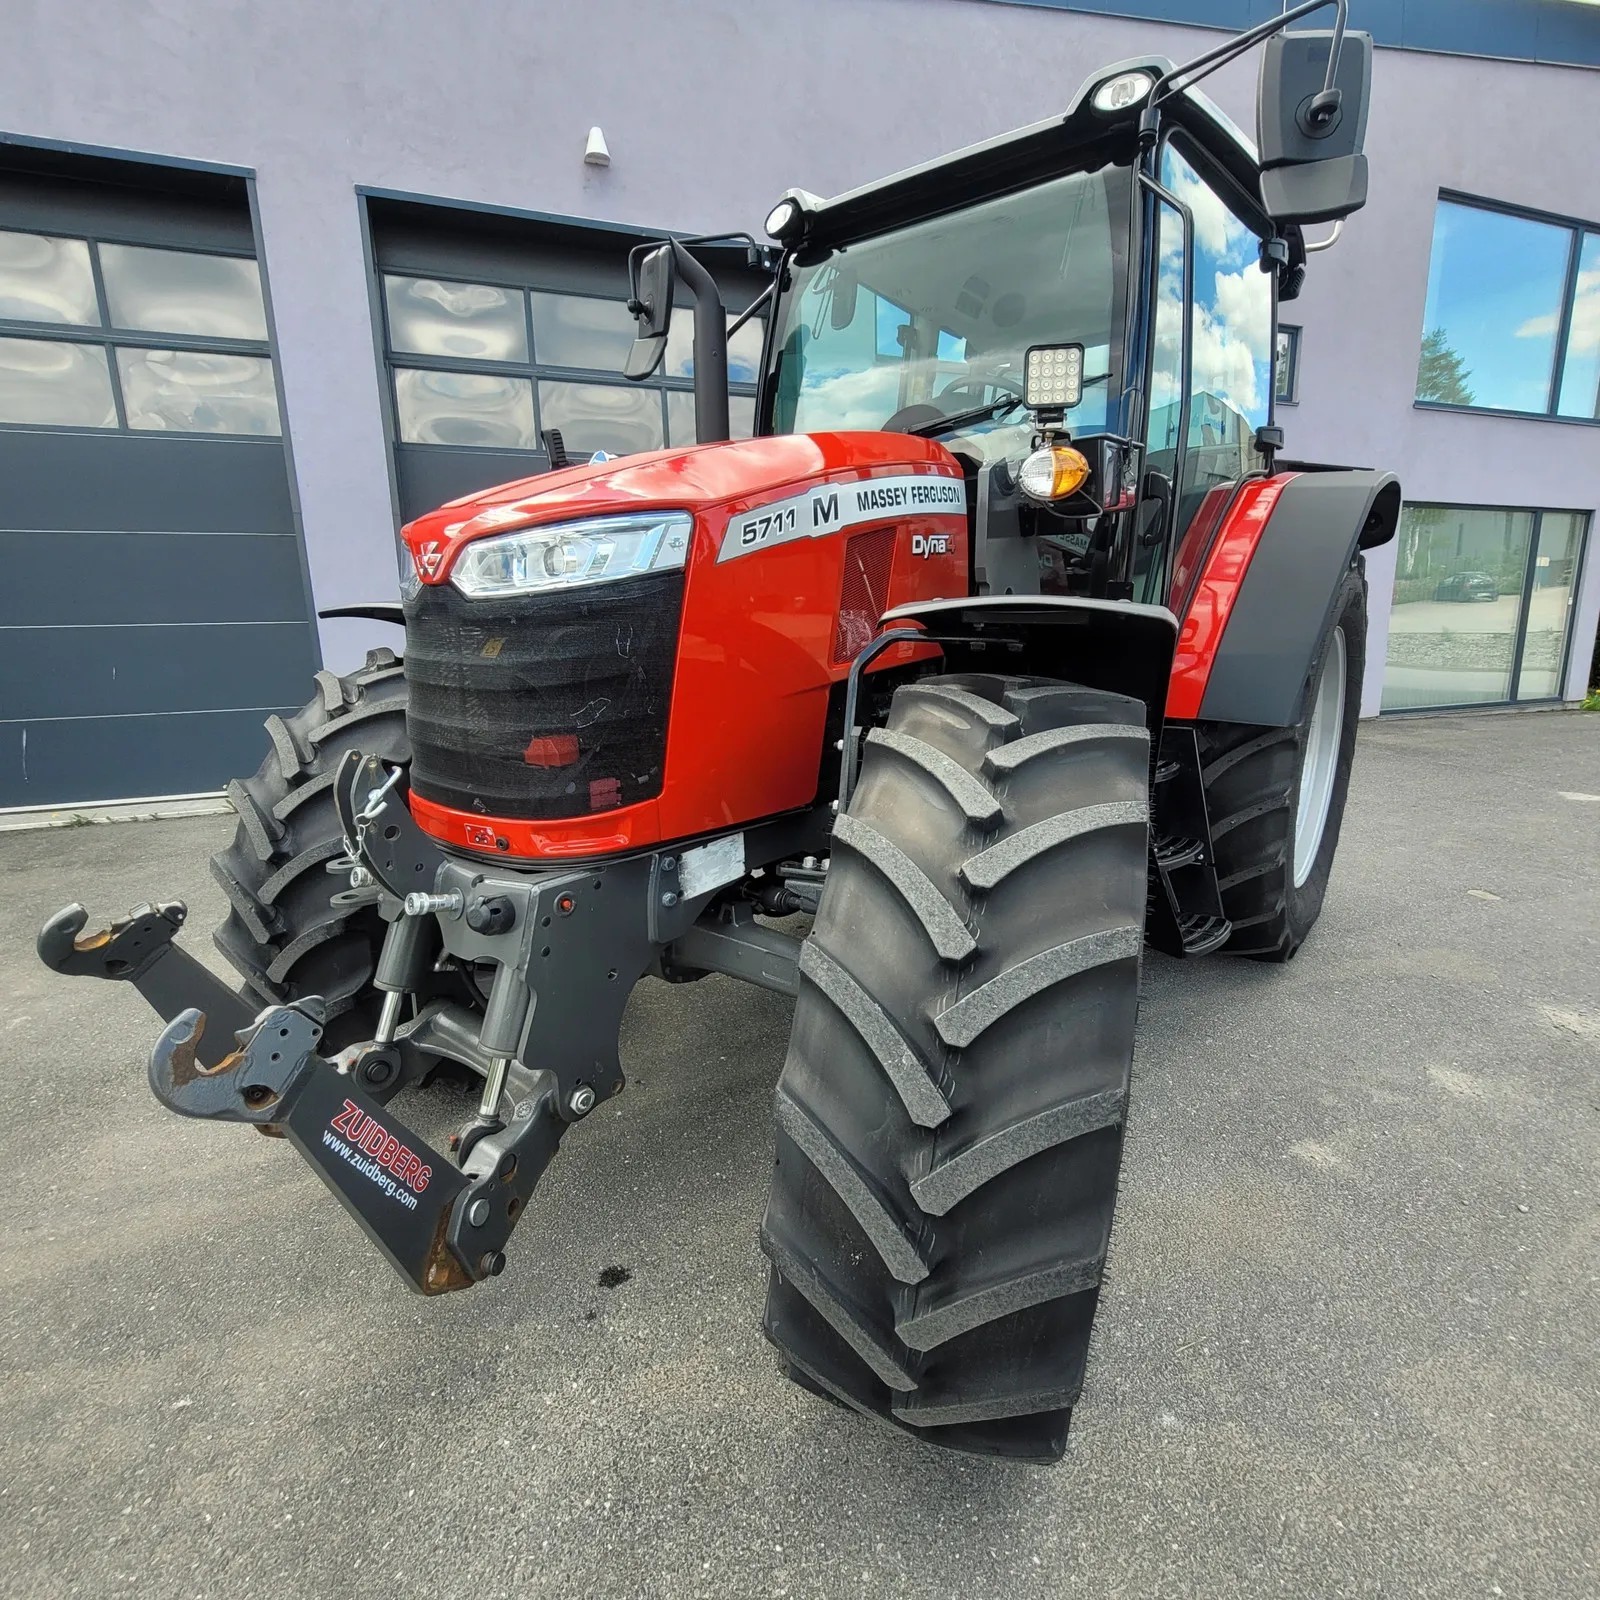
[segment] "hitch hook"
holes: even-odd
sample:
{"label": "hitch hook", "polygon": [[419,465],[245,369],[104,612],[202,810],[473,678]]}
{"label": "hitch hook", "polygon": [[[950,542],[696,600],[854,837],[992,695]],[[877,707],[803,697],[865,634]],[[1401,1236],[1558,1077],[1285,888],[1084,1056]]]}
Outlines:
{"label": "hitch hook", "polygon": [[195,1030],[190,1046],[197,1059],[207,1067],[218,1067],[232,1047],[223,1042],[253,1026],[255,1007],[172,942],[188,916],[183,901],[144,904],[98,932],[82,937],[88,914],[83,904],[70,904],[47,920],[36,939],[36,951],[46,966],[64,975],[130,982],[163,1020],[171,1022],[193,1009],[209,1017],[214,1027],[211,1044],[202,1044],[203,1028]]}

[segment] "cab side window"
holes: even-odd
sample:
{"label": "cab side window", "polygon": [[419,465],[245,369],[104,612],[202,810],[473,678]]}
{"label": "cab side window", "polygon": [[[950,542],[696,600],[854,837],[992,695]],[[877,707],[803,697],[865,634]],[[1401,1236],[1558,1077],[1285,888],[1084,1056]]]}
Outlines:
{"label": "cab side window", "polygon": [[1195,169],[1170,140],[1163,151],[1161,183],[1187,206],[1192,216],[1192,340],[1186,434],[1187,449],[1179,507],[1189,515],[1211,486],[1234,480],[1262,465],[1254,444],[1255,430],[1269,423],[1273,393],[1272,280],[1260,265],[1260,237]]}

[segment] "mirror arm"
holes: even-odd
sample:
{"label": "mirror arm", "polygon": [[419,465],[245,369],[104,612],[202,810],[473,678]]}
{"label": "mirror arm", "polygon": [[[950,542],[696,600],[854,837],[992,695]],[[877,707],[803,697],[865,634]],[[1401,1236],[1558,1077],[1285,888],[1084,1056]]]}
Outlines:
{"label": "mirror arm", "polygon": [[759,242],[748,232],[736,230],[722,233],[685,237],[677,241],[687,247],[692,247],[741,241],[746,247],[747,265],[774,272],[781,252],[773,246]]}
{"label": "mirror arm", "polygon": [[1147,116],[1166,100],[1186,90],[1208,75],[1300,18],[1331,4],[1337,7],[1331,46],[1323,90],[1312,107],[1313,112],[1323,110],[1325,121],[1339,105],[1338,92],[1334,87],[1347,19],[1348,0],[1306,0],[1301,4],[1230,39],[1225,43],[1177,68],[1159,86],[1146,105]]}
{"label": "mirror arm", "polygon": [[753,317],[760,311],[763,306],[774,298],[777,290],[777,282],[775,278],[750,305],[747,309],[730,324],[727,331],[730,338]]}
{"label": "mirror arm", "polygon": [[671,241],[678,276],[695,296],[693,351],[694,357],[693,381],[697,440],[701,444],[726,441],[730,438],[726,313],[713,276],[679,241]]}
{"label": "mirror arm", "polygon": [[1314,242],[1307,241],[1303,246],[1307,254],[1323,251],[1332,247],[1340,238],[1344,224],[1343,219],[1335,221],[1332,231],[1328,237],[1322,240]]}

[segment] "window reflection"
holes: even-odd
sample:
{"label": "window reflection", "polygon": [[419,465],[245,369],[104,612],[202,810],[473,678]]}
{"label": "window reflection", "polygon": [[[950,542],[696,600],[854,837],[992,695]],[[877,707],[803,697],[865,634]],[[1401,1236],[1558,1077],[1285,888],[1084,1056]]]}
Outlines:
{"label": "window reflection", "polygon": [[[1210,448],[1223,443],[1232,450],[1242,448],[1257,428],[1268,424],[1273,381],[1272,300],[1271,279],[1260,266],[1260,239],[1170,143],[1163,155],[1162,182],[1191,210],[1193,221],[1193,317],[1190,391],[1193,398],[1189,432],[1190,447]],[[1238,476],[1235,465],[1218,476]]]}
{"label": "window reflection", "polygon": [[[691,393],[669,391],[667,395],[668,441],[673,447],[697,443],[694,397]],[[730,436],[735,439],[750,438],[754,431],[755,400],[753,396],[729,395]]]}
{"label": "window reflection", "polygon": [[1397,540],[1397,564],[1382,703],[1385,711],[1508,701],[1534,516],[1530,511],[1412,504],[1405,508]]}
{"label": "window reflection", "polygon": [[530,450],[538,448],[534,417],[531,380],[519,377],[397,368],[394,375],[399,432],[402,442]]}
{"label": "window reflection", "polygon": [[[1184,221],[1173,207],[1164,201],[1159,204],[1157,239],[1159,260],[1157,301],[1154,314],[1147,466],[1171,482],[1175,474],[1183,421],[1183,311],[1185,287]],[[1175,548],[1191,516],[1198,497],[1190,495],[1188,504],[1179,493],[1170,541],[1142,536],[1154,532],[1164,512],[1159,498],[1147,498],[1140,512],[1140,537],[1136,544],[1135,599],[1147,603],[1157,600],[1165,570],[1163,546],[1167,541]]]}
{"label": "window reflection", "polygon": [[217,339],[266,340],[267,333],[258,264],[250,259],[126,245],[101,244],[99,250],[110,318],[113,327]]}
{"label": "window reflection", "polygon": [[[1169,143],[1163,154],[1162,181],[1190,210],[1189,261],[1185,257],[1185,229],[1180,215],[1163,203],[1158,232],[1159,266],[1149,418],[1149,465],[1170,478],[1176,469],[1180,439],[1184,452],[1171,520],[1171,547],[1176,550],[1210,489],[1234,481],[1260,464],[1254,433],[1268,421],[1274,380],[1271,280],[1260,268],[1260,238],[1201,176],[1178,149]],[[1149,601],[1160,597],[1166,572],[1161,540],[1140,538],[1136,568],[1137,598]],[[1183,332],[1186,292],[1190,298],[1192,327],[1186,396],[1184,392]],[[1142,515],[1154,521],[1162,513],[1154,502]]]}
{"label": "window reflection", "polygon": [[1275,399],[1280,403],[1295,403],[1298,399],[1298,365],[1301,331],[1298,326],[1279,325],[1275,363]]}
{"label": "window reflection", "polygon": [[1545,512],[1540,516],[1524,642],[1517,687],[1517,699],[1554,698],[1561,693],[1561,672],[1571,614],[1571,599],[1586,518],[1573,512]]}
{"label": "window reflection", "polygon": [[[754,384],[758,379],[765,324],[757,315],[729,337],[727,344],[729,382]],[[690,308],[677,307],[669,329],[666,350],[661,371],[665,376],[687,378],[693,377],[693,314]],[[729,316],[730,325],[735,319]]]}
{"label": "window reflection", "polygon": [[1568,228],[1442,200],[1436,213],[1416,395],[1420,401],[1537,412],[1547,412],[1572,236]]}
{"label": "window reflection", "polygon": [[389,275],[384,280],[391,348],[404,353],[494,361],[526,361],[527,343],[522,292],[495,286]]}
{"label": "window reflection", "polygon": [[[1015,393],[1025,349],[1069,337],[1086,345],[1087,366],[1096,350],[1118,351],[1122,302],[1116,294],[1115,243],[1121,237],[1131,190],[1126,170],[1107,166],[1097,173],[1070,174],[957,214],[928,218],[829,252],[792,269],[792,287],[776,309],[773,426],[779,432],[883,427],[890,419],[913,426]],[[993,458],[1016,447],[998,422],[963,430],[963,447]],[[1065,418],[1070,429],[1090,427],[1086,414],[1104,414],[1107,395],[1117,384],[1094,385],[1095,370],[1088,366],[1084,405]]]}
{"label": "window reflection", "polygon": [[21,232],[0,231],[0,319],[96,327],[100,321],[87,242],[82,240],[51,237]]}
{"label": "window reflection", "polygon": [[621,373],[635,334],[636,324],[623,303],[595,298],[535,292],[532,296],[535,349],[539,363]]}
{"label": "window reflection", "polygon": [[[132,429],[276,436],[281,432],[258,268],[254,260],[198,252],[106,243],[0,230],[0,335],[0,422],[38,426],[118,427],[113,378],[123,393],[123,425]],[[49,322],[78,327],[102,326],[92,265],[98,251],[111,331],[93,344],[38,337],[19,328],[13,336],[3,325]],[[162,333],[197,340],[247,341],[260,347],[260,353],[155,348]],[[134,330],[147,336],[134,342],[127,337]]]}
{"label": "window reflection", "polygon": [[544,428],[558,428],[569,451],[586,455],[602,449],[616,455],[659,449],[663,446],[660,391],[653,388],[541,381],[538,390]]}
{"label": "window reflection", "polygon": [[95,344],[81,344],[35,339],[0,338],[0,422],[46,426],[115,428],[116,418],[105,347]]}
{"label": "window reflection", "polygon": [[268,358],[212,352],[118,348],[116,355],[128,424],[133,429],[263,436],[277,436],[281,431],[271,362]]}
{"label": "window reflection", "polygon": [[[390,274],[384,279],[390,352],[404,355],[518,363],[525,370],[515,373],[434,372],[419,364],[393,364],[400,442],[538,450],[540,428],[559,427],[572,454],[623,454],[694,442],[693,395],[667,386],[664,380],[692,378],[693,308],[677,307],[662,367],[652,381],[637,385],[621,380],[637,325],[622,302],[595,295],[499,288]],[[755,318],[729,340],[730,382],[752,386],[758,378],[764,326]],[[754,431],[754,396],[730,394],[730,424],[736,438]],[[570,380],[554,374],[563,371],[616,375],[617,382]],[[521,315],[525,302],[531,322],[531,351]],[[537,428],[533,399],[538,386]]]}
{"label": "window reflection", "polygon": [[1558,409],[1563,416],[1600,419],[1600,233],[1589,233],[1584,236],[1580,257]]}

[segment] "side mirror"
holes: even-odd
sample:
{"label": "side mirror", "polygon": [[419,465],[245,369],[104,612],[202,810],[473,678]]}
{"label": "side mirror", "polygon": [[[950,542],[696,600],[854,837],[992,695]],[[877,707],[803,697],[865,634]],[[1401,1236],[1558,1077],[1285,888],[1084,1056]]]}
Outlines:
{"label": "side mirror", "polygon": [[637,332],[625,363],[624,374],[630,380],[641,381],[651,376],[659,366],[664,355],[672,313],[676,274],[674,250],[670,244],[662,244],[645,254],[636,271],[629,306],[636,318]]}
{"label": "side mirror", "polygon": [[1337,34],[1329,31],[1281,32],[1266,42],[1258,86],[1257,126],[1263,207],[1275,222],[1297,224],[1339,220],[1364,206],[1367,196],[1367,161],[1362,151],[1370,96],[1372,41],[1368,33],[1344,33],[1330,88],[1327,69]]}

